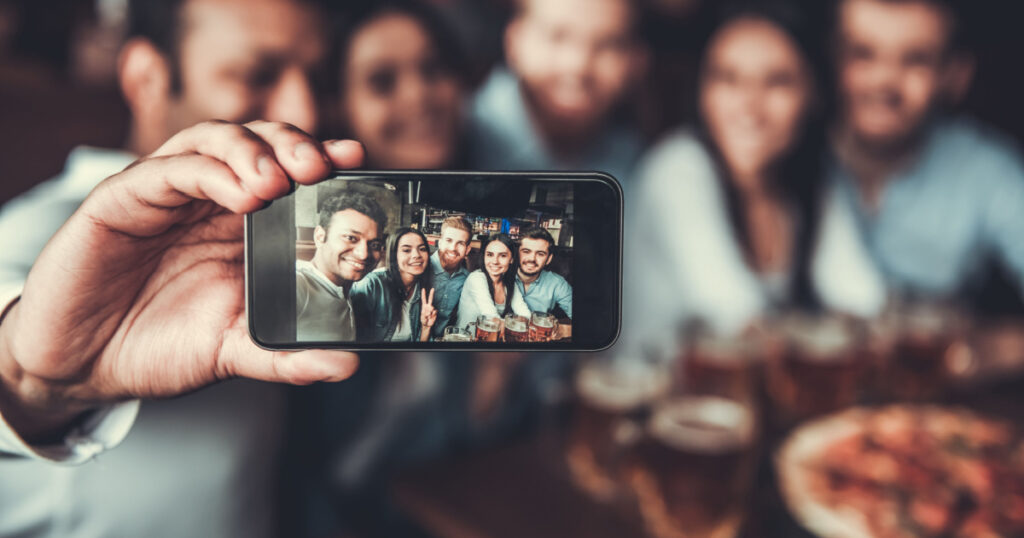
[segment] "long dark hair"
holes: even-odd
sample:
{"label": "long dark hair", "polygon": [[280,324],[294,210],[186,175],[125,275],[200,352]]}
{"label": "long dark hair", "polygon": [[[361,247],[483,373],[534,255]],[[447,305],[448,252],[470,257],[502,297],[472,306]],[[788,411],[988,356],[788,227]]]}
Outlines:
{"label": "long dark hair", "polygon": [[429,244],[424,234],[416,228],[403,227],[398,229],[388,237],[386,252],[386,288],[392,296],[392,319],[397,318],[401,313],[402,304],[406,299],[406,290],[402,280],[397,261],[398,247],[400,239],[405,236],[411,234],[417,235],[428,249],[428,253],[424,260],[424,272],[415,279],[421,289],[430,289],[432,285],[432,273],[429,260]]}
{"label": "long dark hair", "polygon": [[[416,21],[426,33],[435,49],[439,68],[445,73],[454,76],[464,87],[467,83],[469,64],[465,51],[448,23],[435,8],[424,2],[413,0],[360,0],[341,3],[342,7],[335,8],[333,33],[336,37],[330,51],[329,64],[330,74],[325,85],[328,95],[340,97],[345,87],[345,74],[353,38],[364,27],[382,17],[395,14],[407,16]],[[329,126],[328,135],[339,138],[351,138],[352,134],[342,125]]]}
{"label": "long dark hair", "polygon": [[[710,42],[723,28],[741,19],[753,19],[767,22],[783,32],[794,42],[806,65],[812,82],[812,104],[805,113],[799,135],[793,147],[775,166],[767,188],[794,211],[796,230],[793,245],[791,284],[793,302],[808,307],[818,306],[818,300],[811,284],[810,264],[819,229],[826,161],[828,153],[826,119],[833,110],[831,75],[828,68],[824,35],[821,24],[805,12],[806,7],[782,0],[741,1],[725,4],[715,14],[702,48],[701,69],[703,73]],[[713,156],[725,195],[727,209],[734,234],[746,254],[751,255],[752,247],[740,193],[719,150],[713,142],[704,118],[696,112],[699,137]],[[828,16],[828,11],[822,11],[822,15]]]}
{"label": "long dark hair", "polygon": [[485,262],[486,250],[490,243],[494,241],[498,241],[507,247],[511,253],[509,266],[507,270],[500,279],[505,289],[506,297],[503,311],[498,313],[500,317],[504,317],[510,310],[512,299],[516,291],[515,281],[518,270],[518,249],[514,241],[507,234],[499,233],[490,236],[481,244],[479,265],[485,276],[492,301],[495,300],[495,291],[494,284],[486,270]]}

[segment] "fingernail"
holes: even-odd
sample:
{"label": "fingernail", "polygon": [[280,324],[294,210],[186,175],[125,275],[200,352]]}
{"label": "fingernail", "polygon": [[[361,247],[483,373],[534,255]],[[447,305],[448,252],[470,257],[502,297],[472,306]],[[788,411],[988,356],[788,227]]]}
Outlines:
{"label": "fingernail", "polygon": [[323,158],[313,145],[308,142],[301,142],[294,147],[293,154],[294,157],[299,160],[310,160],[319,158],[322,160]]}
{"label": "fingernail", "polygon": [[273,163],[269,156],[264,155],[257,158],[256,168],[259,175],[265,178],[271,177],[275,172]]}

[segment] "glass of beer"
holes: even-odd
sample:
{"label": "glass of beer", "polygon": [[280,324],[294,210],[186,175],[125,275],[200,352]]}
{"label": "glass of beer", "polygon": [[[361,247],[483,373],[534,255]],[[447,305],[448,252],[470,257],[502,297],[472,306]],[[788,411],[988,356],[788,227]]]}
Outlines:
{"label": "glass of beer", "polygon": [[619,472],[621,460],[631,442],[637,439],[642,430],[642,419],[654,401],[668,392],[670,379],[667,368],[647,361],[626,359],[612,360],[603,358],[589,361],[582,366],[574,380],[578,401],[569,432],[566,457],[572,480],[577,487],[599,502],[610,503],[620,499],[623,492]]}
{"label": "glass of beer", "polygon": [[442,339],[443,342],[473,342],[473,334],[471,334],[469,330],[458,327],[451,326],[445,328]]}
{"label": "glass of beer", "polygon": [[852,321],[836,316],[793,315],[780,320],[778,328],[782,333],[784,349],[767,367],[767,390],[774,406],[774,416],[784,428],[811,417],[830,412],[855,404],[861,396],[864,375],[872,361],[867,350],[858,344],[861,335]]}
{"label": "glass of beer", "polygon": [[965,330],[965,318],[950,306],[936,303],[919,302],[898,305],[887,317],[895,333],[889,358],[884,367],[884,393],[891,398],[916,401],[936,398],[942,394],[956,368],[952,363],[956,358],[957,344],[964,342]]}
{"label": "glass of beer", "polygon": [[542,312],[533,312],[530,320],[529,331],[529,341],[534,342],[547,342],[552,338],[556,325],[556,320],[554,316],[550,314]]}
{"label": "glass of beer", "polygon": [[529,341],[529,320],[525,317],[510,313],[505,316],[504,321],[505,328],[504,333],[505,341],[509,343],[523,343]]}
{"label": "glass of beer", "polygon": [[681,396],[658,403],[647,422],[643,438],[630,453],[625,466],[625,475],[634,494],[648,534],[657,538],[728,538],[736,535],[744,519],[746,502],[754,479],[756,422],[753,411],[743,403],[715,396]]}
{"label": "glass of beer", "polygon": [[501,328],[501,319],[497,317],[493,317],[485,315],[480,315],[476,323],[476,341],[481,342],[497,342],[499,333]]}
{"label": "glass of beer", "polygon": [[759,356],[756,336],[750,335],[720,335],[705,331],[691,331],[686,338],[680,359],[683,369],[682,392],[687,394],[719,396],[752,403],[755,398],[755,384],[756,368]]}

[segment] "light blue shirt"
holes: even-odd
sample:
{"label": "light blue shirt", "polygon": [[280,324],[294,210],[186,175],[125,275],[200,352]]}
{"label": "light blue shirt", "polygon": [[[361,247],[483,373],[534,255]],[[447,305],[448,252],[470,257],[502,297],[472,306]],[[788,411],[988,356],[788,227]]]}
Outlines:
{"label": "light blue shirt", "polygon": [[504,68],[495,68],[473,99],[470,110],[470,127],[471,159],[473,167],[485,170],[578,170],[607,172],[622,182],[629,176],[642,150],[642,139],[635,130],[617,125],[610,125],[595,134],[591,144],[577,159],[566,161],[555,157],[544,144],[544,138],[533,123],[518,81],[512,73]]}
{"label": "light blue shirt", "polygon": [[460,264],[457,270],[450,274],[442,268],[437,251],[428,258],[433,272],[434,306],[437,312],[437,317],[431,332],[432,336],[436,338],[442,337],[444,328],[448,326],[452,318],[452,314],[459,303],[464,283],[469,273],[464,264]]}
{"label": "light blue shirt", "polygon": [[516,282],[517,288],[524,298],[531,311],[551,313],[556,304],[571,318],[572,314],[572,287],[561,275],[547,270],[542,270],[536,280],[526,289],[523,282],[517,274]]}
{"label": "light blue shirt", "polygon": [[867,206],[850,171],[837,166],[832,171],[853,207],[868,248],[892,291],[947,297],[959,292],[982,269],[982,262],[994,253],[1011,270],[1018,284],[1024,287],[1024,167],[1019,154],[1008,142],[964,119],[947,120],[936,123],[930,131],[918,157],[913,164],[887,181],[881,193],[877,210]]}

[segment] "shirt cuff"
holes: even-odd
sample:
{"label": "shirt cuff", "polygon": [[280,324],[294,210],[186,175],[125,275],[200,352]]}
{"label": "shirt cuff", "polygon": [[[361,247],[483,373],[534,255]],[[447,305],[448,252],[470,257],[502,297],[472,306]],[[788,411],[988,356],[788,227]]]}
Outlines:
{"label": "shirt cuff", "polygon": [[[131,429],[139,410],[140,401],[134,400],[103,407],[92,412],[65,436],[61,444],[41,445],[30,445],[8,424],[0,409],[0,453],[2,453],[61,464],[72,465],[83,463],[121,443]],[[22,285],[0,285],[0,321],[7,310],[20,298]]]}

